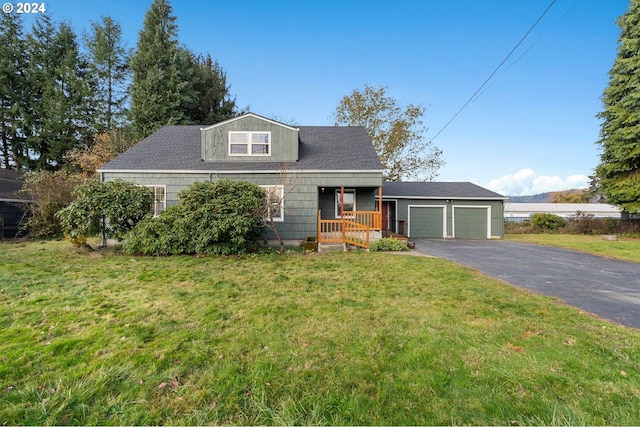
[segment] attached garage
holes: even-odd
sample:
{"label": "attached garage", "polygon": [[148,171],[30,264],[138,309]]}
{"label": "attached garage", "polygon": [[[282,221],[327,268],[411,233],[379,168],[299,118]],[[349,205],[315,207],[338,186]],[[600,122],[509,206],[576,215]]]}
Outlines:
{"label": "attached garage", "polygon": [[387,215],[383,220],[387,232],[406,235],[410,238],[447,238],[470,239],[499,239],[503,237],[504,224],[503,207],[506,197],[469,182],[386,182],[383,186],[383,215]]}
{"label": "attached garage", "polygon": [[446,238],[446,206],[441,206],[409,205],[408,222],[409,226],[408,235],[413,236],[419,236],[425,238]]}
{"label": "attached garage", "polygon": [[491,239],[490,231],[491,223],[490,225],[491,210],[490,206],[456,206],[452,206],[453,212],[453,237],[463,239]]}

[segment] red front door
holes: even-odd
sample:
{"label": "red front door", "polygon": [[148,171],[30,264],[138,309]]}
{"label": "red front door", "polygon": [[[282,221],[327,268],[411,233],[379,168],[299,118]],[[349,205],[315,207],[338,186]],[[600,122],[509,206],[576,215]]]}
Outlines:
{"label": "red front door", "polygon": [[382,202],[382,230],[387,230],[389,229],[388,225],[389,215],[389,203],[387,202]]}

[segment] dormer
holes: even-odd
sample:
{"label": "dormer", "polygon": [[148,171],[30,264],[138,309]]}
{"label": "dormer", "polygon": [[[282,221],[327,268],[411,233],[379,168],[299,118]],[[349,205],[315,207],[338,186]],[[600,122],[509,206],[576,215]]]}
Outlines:
{"label": "dormer", "polygon": [[250,113],[201,129],[202,160],[206,162],[272,162],[276,163],[293,162],[298,161],[299,129]]}

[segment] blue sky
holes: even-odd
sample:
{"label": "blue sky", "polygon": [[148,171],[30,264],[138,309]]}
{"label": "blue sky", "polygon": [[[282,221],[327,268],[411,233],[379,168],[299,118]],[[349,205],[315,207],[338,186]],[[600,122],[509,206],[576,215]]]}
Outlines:
{"label": "blue sky", "polygon": [[[404,104],[421,104],[428,109],[424,117],[427,139],[433,138],[471,97],[544,12],[553,0],[246,0],[172,0],[181,43],[197,53],[209,53],[223,66],[239,106],[261,115],[301,125],[332,125],[331,116],[342,97],[367,84],[388,87],[388,94]],[[616,51],[619,28],[615,21],[627,9],[627,0],[558,0],[473,102],[433,141],[443,151],[445,163],[436,180],[444,181],[470,181],[507,195],[521,195],[588,186],[588,176],[598,163],[599,120],[594,116],[602,109],[601,98]],[[150,0],[54,0],[46,2],[47,12],[55,21],[68,20],[79,34],[102,15],[109,15],[122,24],[127,45],[134,49]]]}

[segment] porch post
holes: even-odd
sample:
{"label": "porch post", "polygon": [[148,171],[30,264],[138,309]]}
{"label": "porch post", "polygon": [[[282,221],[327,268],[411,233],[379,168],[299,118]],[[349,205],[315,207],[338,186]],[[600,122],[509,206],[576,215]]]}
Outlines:
{"label": "porch post", "polygon": [[344,186],[341,186],[340,201],[341,207],[340,205],[341,223],[341,229],[342,239],[344,243],[345,235],[345,226],[344,205]]}
{"label": "porch post", "polygon": [[379,204],[378,207],[378,218],[375,225],[378,229],[379,228],[381,232],[382,230],[382,186],[379,186],[378,193],[379,194],[378,199]]}

